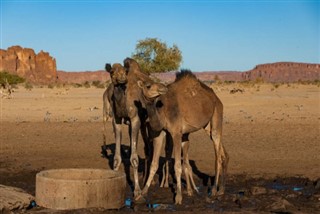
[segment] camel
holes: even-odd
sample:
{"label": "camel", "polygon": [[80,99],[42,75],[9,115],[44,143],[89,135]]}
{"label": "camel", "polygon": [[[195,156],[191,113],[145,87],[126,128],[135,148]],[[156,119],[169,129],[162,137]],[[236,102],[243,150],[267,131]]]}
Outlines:
{"label": "camel", "polygon": [[130,162],[133,169],[134,179],[134,197],[137,198],[137,196],[141,195],[141,191],[138,178],[138,172],[139,160],[137,152],[138,135],[139,129],[144,140],[145,145],[145,150],[146,160],[148,160],[151,149],[150,147],[151,145],[148,135],[146,120],[147,120],[147,112],[142,97],[142,93],[138,85],[137,86],[137,81],[152,82],[148,74],[141,71],[139,64],[135,60],[130,58],[126,58],[123,63],[125,68],[127,69],[127,80],[128,78],[127,87],[127,91],[125,101],[127,116],[130,120],[130,141],[131,151]]}
{"label": "camel", "polygon": [[123,123],[128,124],[129,123],[126,110],[125,101],[126,92],[127,76],[127,71],[120,63],[116,63],[111,66],[108,62],[105,67],[106,71],[110,73],[112,83],[107,88],[103,95],[103,113],[104,135],[104,146],[106,143],[106,135],[107,131],[106,124],[109,118],[112,117],[112,121],[115,137],[116,146],[113,165],[113,169],[117,171],[120,166],[122,161],[120,152],[121,148],[121,124]]}
{"label": "camel", "polygon": [[186,176],[188,195],[192,192],[190,185],[190,181],[196,190],[192,176],[192,170],[189,164],[188,155],[189,142],[188,138],[189,134],[203,128],[209,135],[213,143],[215,151],[215,184],[211,190],[211,195],[214,196],[224,194],[225,184],[225,179],[229,157],[224,148],[221,142],[222,130],[223,104],[211,88],[199,81],[191,71],[182,71],[177,74],[175,82],[167,86],[160,83],[151,83],[148,81],[138,81],[138,85],[142,91],[143,97],[145,101],[150,125],[155,134],[154,141],[154,151],[149,176],[145,186],[141,194],[138,198],[146,194],[158,167],[160,152],[166,132],[171,136],[173,143],[173,149],[175,161],[174,167],[177,183],[175,201],[176,204],[182,204],[181,181],[181,175],[182,171],[181,164],[181,149],[183,149],[183,155],[184,159],[183,166]]}
{"label": "camel", "polygon": [[116,149],[114,159],[114,164],[113,166],[114,170],[118,170],[121,164],[121,156],[120,152],[121,144],[121,127],[122,123],[129,125],[131,153],[130,162],[134,173],[134,195],[135,197],[141,194],[141,191],[139,183],[138,174],[139,159],[137,153],[138,134],[140,129],[145,145],[145,153],[147,157],[150,152],[150,147],[149,139],[147,135],[147,129],[146,125],[147,113],[144,104],[141,99],[141,91],[137,84],[137,80],[151,81],[148,75],[140,70],[138,63],[134,60],[130,58],[126,58],[124,61],[124,67],[119,64],[114,64],[111,69],[111,64],[106,64],[106,70],[110,73],[112,82],[104,93],[103,98],[104,108],[103,112],[104,130],[106,133],[106,121],[112,116],[114,116],[112,120],[116,143]]}

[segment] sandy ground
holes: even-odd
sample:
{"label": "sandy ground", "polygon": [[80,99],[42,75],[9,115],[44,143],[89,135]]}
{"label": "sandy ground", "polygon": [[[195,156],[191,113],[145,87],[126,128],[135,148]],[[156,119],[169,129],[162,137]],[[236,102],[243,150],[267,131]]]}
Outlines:
{"label": "sandy ground", "polygon": [[[292,185],[305,179],[314,186],[309,198],[310,204],[306,203],[297,205],[296,200],[289,200],[293,211],[311,212],[320,211],[320,193],[318,187],[320,171],[320,88],[315,85],[300,85],[296,84],[275,86],[271,84],[262,84],[253,86],[232,84],[212,86],[224,105],[223,143],[230,156],[228,171],[227,195],[232,195],[233,199],[221,199],[218,205],[208,207],[204,202],[203,209],[195,205],[185,206],[192,199],[186,199],[182,208],[174,208],[178,211],[198,211],[209,212],[213,210],[238,211],[274,211],[266,203],[258,208],[251,204],[238,206],[236,196],[241,191],[242,187],[260,186],[256,179],[260,179],[265,184],[279,178],[286,182],[289,178]],[[101,157],[101,147],[103,143],[102,106],[102,95],[105,89],[87,88],[33,88],[31,91],[21,87],[13,93],[13,99],[1,99],[0,148],[0,183],[22,188],[34,195],[35,181],[35,174],[43,169],[64,168],[110,168],[108,159]],[[196,180],[200,186],[211,185],[203,181],[214,175],[214,154],[213,145],[203,130],[192,134],[190,138],[191,143],[190,156]],[[114,141],[111,123],[109,121],[107,143],[113,145]],[[123,145],[129,146],[127,127],[123,126]],[[139,138],[139,156],[144,160],[142,139]],[[234,88],[244,89],[243,93],[230,94],[229,91]],[[124,208],[123,212],[130,212],[130,208]],[[284,211],[288,211],[285,205]],[[286,196],[277,195],[282,198]]]}

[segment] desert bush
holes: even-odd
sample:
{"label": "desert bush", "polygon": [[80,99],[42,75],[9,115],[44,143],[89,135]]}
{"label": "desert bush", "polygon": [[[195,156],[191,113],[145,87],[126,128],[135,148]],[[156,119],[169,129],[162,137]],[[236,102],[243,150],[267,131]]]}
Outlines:
{"label": "desert bush", "polygon": [[12,85],[13,84],[17,84],[22,83],[26,80],[25,79],[17,75],[8,73],[7,71],[1,71],[0,74],[0,85],[5,85],[8,81],[8,84]]}
{"label": "desert bush", "polygon": [[260,84],[264,83],[264,79],[261,77],[257,77],[259,78],[256,78],[255,82],[256,84]]}
{"label": "desert bush", "polygon": [[85,81],[85,83],[83,84],[85,88],[90,88],[91,86],[89,82],[90,81]]}
{"label": "desert bush", "polygon": [[244,87],[254,87],[255,85],[256,84],[252,81],[245,80],[245,81],[238,82],[241,84],[239,85],[242,85]]}
{"label": "desert bush", "polygon": [[25,88],[25,89],[29,90],[33,89],[33,85],[29,82],[26,82],[24,86]]}
{"label": "desert bush", "polygon": [[224,83],[227,84],[234,84],[235,82],[236,81],[229,80],[225,80]]}
{"label": "desert bush", "polygon": [[54,84],[49,84],[48,87],[49,89],[53,89],[54,88]]}
{"label": "desert bush", "polygon": [[314,80],[313,84],[319,87],[320,87],[320,80]]}
{"label": "desert bush", "polygon": [[83,85],[79,83],[72,83],[72,85],[74,88],[78,88],[83,87]]}
{"label": "desert bush", "polygon": [[273,87],[277,89],[278,87],[279,89],[280,84],[279,83],[275,83],[274,82]]}
{"label": "desert bush", "polygon": [[105,86],[101,81],[97,80],[95,81],[93,81],[92,84],[94,86],[97,88],[105,88]]}

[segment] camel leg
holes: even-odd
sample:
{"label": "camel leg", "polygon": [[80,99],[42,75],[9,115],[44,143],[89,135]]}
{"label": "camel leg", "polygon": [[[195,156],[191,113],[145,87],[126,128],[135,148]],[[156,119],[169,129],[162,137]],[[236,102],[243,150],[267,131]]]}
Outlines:
{"label": "camel leg", "polygon": [[107,111],[105,104],[103,106],[103,121],[104,129],[103,140],[103,144],[106,145],[106,137],[107,131],[106,124],[107,126],[108,115],[106,111]]}
{"label": "camel leg", "polygon": [[141,123],[139,117],[137,116],[131,119],[131,131],[130,135],[131,145],[131,154],[130,161],[132,168],[133,166],[134,180],[134,197],[135,197],[141,194],[141,189],[140,189],[138,173],[139,160],[137,152],[137,148],[138,136]]}
{"label": "camel leg", "polygon": [[163,165],[163,169],[162,171],[163,175],[162,180],[160,186],[162,188],[168,188],[169,186],[169,164],[168,160],[165,160],[165,164]]}
{"label": "camel leg", "polygon": [[172,138],[170,134],[168,134],[166,135],[165,152],[165,163],[163,167],[163,175],[162,180],[160,186],[162,188],[168,188],[169,186],[169,164],[172,154],[172,146],[173,148],[172,142]]}
{"label": "camel leg", "polygon": [[113,122],[113,126],[115,137],[115,141],[116,145],[114,158],[113,167],[114,170],[117,171],[119,170],[122,160],[121,155],[121,141],[122,137],[121,124],[121,119],[117,118],[115,118],[111,121]]}
{"label": "camel leg", "polygon": [[150,132],[149,128],[145,122],[143,122],[141,123],[141,127],[140,129],[141,135],[143,139],[144,144],[145,162],[144,172],[143,179],[143,184],[145,184],[149,174],[149,168],[152,156],[153,146],[151,141],[150,143],[150,138],[149,136]]}
{"label": "camel leg", "polygon": [[159,135],[153,139],[153,156],[151,165],[148,178],[146,183],[142,191],[142,195],[144,195],[147,193],[150,186],[153,180],[154,176],[157,171],[159,164],[159,158],[161,153],[161,149],[164,141],[164,138],[166,134],[164,131],[161,131]]}
{"label": "camel leg", "polygon": [[[193,194],[193,193],[192,189],[193,189],[197,192],[199,192],[195,184],[193,177],[193,173],[192,168],[189,162],[189,156],[188,152],[190,143],[187,138],[186,140],[182,139],[185,140],[182,142],[183,158],[183,169],[186,177],[187,187],[187,192],[188,196],[192,196]],[[190,184],[191,182],[191,186]],[[191,187],[192,184],[192,188]]]}
{"label": "camel leg", "polygon": [[[107,122],[112,115],[111,109],[111,105],[109,101],[105,95],[103,97],[103,123],[104,127],[103,138],[103,146],[104,150],[106,148],[107,140]],[[105,152],[107,151],[102,151]]]}
{"label": "camel leg", "polygon": [[175,204],[182,204],[182,200],[181,181],[181,175],[182,171],[181,162],[181,137],[183,137],[179,134],[174,134],[173,136],[172,134],[173,140],[173,147],[175,162],[174,167],[177,184],[177,187],[175,199]]}
{"label": "camel leg", "polygon": [[[215,107],[214,112],[212,119],[212,120],[208,126],[210,126],[210,129],[206,128],[207,132],[209,132],[210,137],[213,142],[215,151],[215,184],[212,188],[211,192],[213,197],[214,196],[220,195],[224,194],[225,188],[225,179],[227,168],[229,158],[221,142],[222,132],[223,107],[221,102],[218,102]],[[221,180],[219,184],[219,181],[221,175]],[[218,187],[219,185],[219,189],[218,191]]]}

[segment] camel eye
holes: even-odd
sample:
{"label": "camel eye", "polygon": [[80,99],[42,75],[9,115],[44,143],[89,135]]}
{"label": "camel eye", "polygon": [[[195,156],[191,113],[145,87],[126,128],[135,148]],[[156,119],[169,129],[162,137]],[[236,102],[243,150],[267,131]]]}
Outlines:
{"label": "camel eye", "polygon": [[151,85],[147,85],[146,88],[149,89],[151,88]]}

